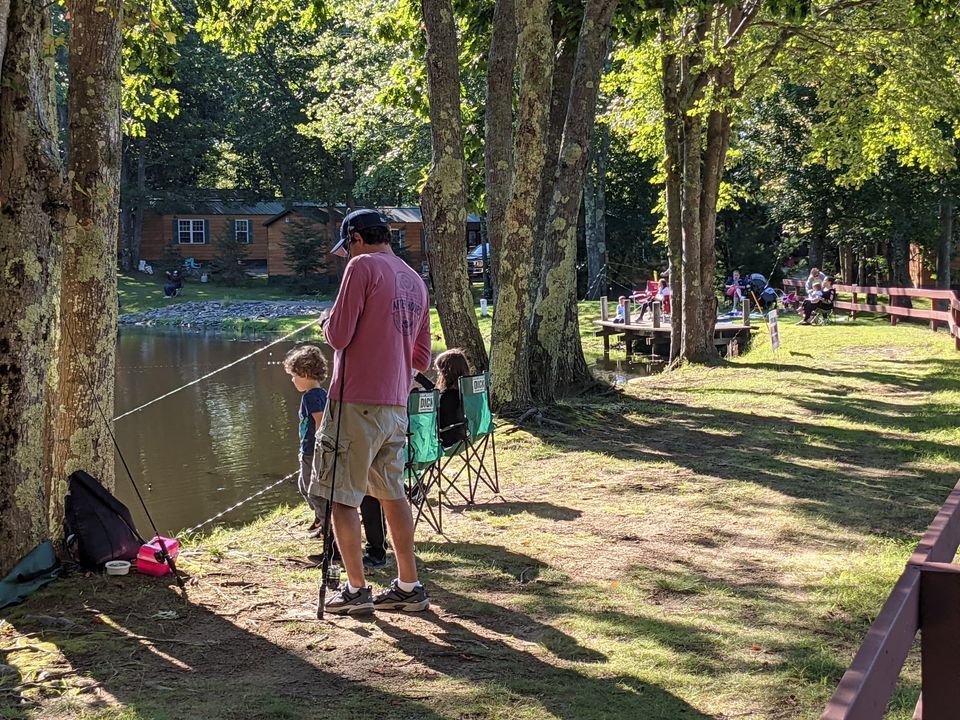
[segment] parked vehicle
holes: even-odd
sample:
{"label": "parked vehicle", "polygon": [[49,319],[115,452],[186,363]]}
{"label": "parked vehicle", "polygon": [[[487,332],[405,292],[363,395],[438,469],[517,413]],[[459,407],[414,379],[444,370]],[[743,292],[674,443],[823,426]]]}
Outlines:
{"label": "parked vehicle", "polygon": [[[484,260],[483,256],[484,250],[484,243],[470,250],[467,255],[468,273],[471,278],[481,278],[484,273]],[[486,250],[487,260],[489,263],[490,257],[490,245],[486,242]]]}

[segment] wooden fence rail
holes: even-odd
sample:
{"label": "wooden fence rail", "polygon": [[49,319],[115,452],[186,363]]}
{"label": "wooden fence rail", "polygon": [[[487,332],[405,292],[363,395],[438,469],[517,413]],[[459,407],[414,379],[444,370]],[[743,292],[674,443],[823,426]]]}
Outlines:
{"label": "wooden fence rail", "polygon": [[[951,336],[955,339],[956,349],[960,352],[960,298],[954,290],[894,287],[879,287],[838,284],[834,286],[838,293],[849,293],[852,297],[852,301],[840,300],[833,302],[836,309],[850,311],[851,317],[855,317],[857,312],[870,312],[888,314],[892,324],[896,324],[898,317],[929,320],[931,329],[935,331],[940,323],[947,327]],[[946,305],[945,309],[921,309],[888,304],[862,303],[858,301],[861,295],[885,295],[891,298],[896,297],[925,298],[931,300],[931,307],[935,308],[938,301]],[[804,289],[804,280],[783,279],[784,289],[793,289],[803,293]]]}
{"label": "wooden fence rail", "polygon": [[914,713],[914,720],[955,720],[960,714],[957,698],[960,685],[960,596],[960,565],[951,564],[960,544],[960,487],[958,482],[914,552],[823,713],[820,720],[880,720],[883,716],[917,632],[921,631],[921,671],[922,695]]}

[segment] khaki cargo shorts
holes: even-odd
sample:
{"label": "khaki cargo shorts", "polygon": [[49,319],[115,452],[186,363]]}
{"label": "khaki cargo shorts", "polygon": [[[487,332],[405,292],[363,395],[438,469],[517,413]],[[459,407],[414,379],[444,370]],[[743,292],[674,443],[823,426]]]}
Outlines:
{"label": "khaki cargo shorts", "polygon": [[406,408],[399,406],[375,405],[344,402],[339,433],[339,451],[335,453],[339,402],[329,399],[316,437],[313,470],[308,493],[315,497],[330,498],[334,459],[336,454],[336,474],[333,490],[333,502],[352,507],[359,507],[364,496],[369,495],[381,500],[398,500],[406,497],[403,481],[407,424]]}

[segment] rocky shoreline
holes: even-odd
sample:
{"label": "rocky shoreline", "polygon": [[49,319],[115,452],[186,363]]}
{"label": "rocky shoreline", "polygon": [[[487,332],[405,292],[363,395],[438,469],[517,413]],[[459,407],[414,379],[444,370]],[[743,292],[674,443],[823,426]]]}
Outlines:
{"label": "rocky shoreline", "polygon": [[190,301],[139,312],[120,314],[119,325],[150,326],[217,327],[229,321],[245,320],[254,321],[268,321],[273,319],[300,316],[316,316],[324,309],[332,306],[332,301]]}

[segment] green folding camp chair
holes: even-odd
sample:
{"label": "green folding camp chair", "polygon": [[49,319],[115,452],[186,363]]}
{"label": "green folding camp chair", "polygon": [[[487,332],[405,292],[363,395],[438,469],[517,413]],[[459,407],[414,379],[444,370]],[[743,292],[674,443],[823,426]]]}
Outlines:
{"label": "green folding camp chair", "polygon": [[438,500],[436,512],[429,502],[429,495],[434,486],[440,488],[439,460],[443,457],[438,432],[438,419],[439,395],[436,390],[423,391],[415,390],[408,395],[407,411],[408,415],[407,450],[405,473],[408,497],[415,510],[414,527],[423,515],[433,529],[442,534],[442,504]]}
{"label": "green folding camp chair", "polygon": [[[477,375],[460,377],[459,384],[461,407],[467,425],[466,440],[444,451],[446,458],[440,466],[441,483],[441,499],[449,499],[450,491],[455,491],[467,504],[474,504],[478,488],[482,482],[498,497],[500,493],[494,434],[495,428],[489,397],[489,377],[487,373]],[[462,463],[455,473],[450,466],[453,458],[458,458]],[[468,482],[465,493],[457,484],[460,478],[465,476]],[[492,474],[487,464],[488,450],[493,468]]]}

